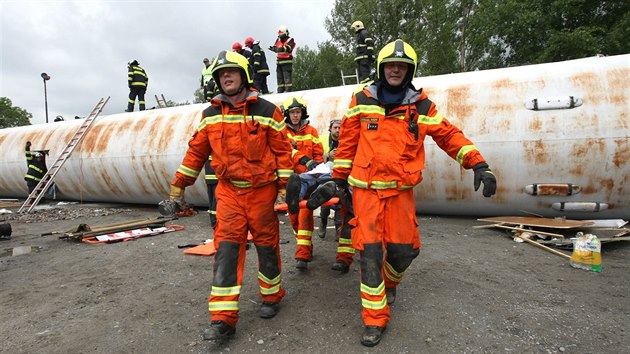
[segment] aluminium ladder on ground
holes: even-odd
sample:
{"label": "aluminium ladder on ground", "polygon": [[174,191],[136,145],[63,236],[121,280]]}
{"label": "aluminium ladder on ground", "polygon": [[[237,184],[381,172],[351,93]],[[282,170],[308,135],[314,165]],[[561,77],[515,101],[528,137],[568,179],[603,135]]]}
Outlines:
{"label": "aluminium ladder on ground", "polygon": [[107,99],[101,98],[92,111],[89,116],[85,118],[82,124],[77,130],[51,167],[42,178],[41,180],[29,195],[24,203],[17,212],[19,213],[29,213],[39,202],[45,193],[52,184],[54,179],[62,166],[69,157],[75,148],[82,140],[86,133],[90,128],[105,105],[109,101],[110,97],[108,95]]}
{"label": "aluminium ladder on ground", "polygon": [[163,94],[161,94],[161,99],[157,96],[159,95],[155,95],[155,98],[158,104],[158,107],[161,108],[167,108],[167,103],[165,98]]}

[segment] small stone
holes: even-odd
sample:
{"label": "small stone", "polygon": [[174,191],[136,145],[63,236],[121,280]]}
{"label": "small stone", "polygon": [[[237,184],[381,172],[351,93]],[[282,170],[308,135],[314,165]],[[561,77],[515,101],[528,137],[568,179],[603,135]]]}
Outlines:
{"label": "small stone", "polygon": [[259,344],[263,344],[264,342],[264,340],[262,339],[260,339],[256,342]]}
{"label": "small stone", "polygon": [[559,350],[561,352],[565,352],[565,348],[563,347],[559,347],[558,351]]}
{"label": "small stone", "polygon": [[425,339],[426,344],[427,343],[428,343],[432,342],[432,338],[428,337]]}

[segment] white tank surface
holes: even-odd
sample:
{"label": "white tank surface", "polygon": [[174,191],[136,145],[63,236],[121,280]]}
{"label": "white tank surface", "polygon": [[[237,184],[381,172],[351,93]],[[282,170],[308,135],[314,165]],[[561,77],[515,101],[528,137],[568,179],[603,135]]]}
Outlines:
{"label": "white tank surface", "polygon": [[[630,218],[630,55],[597,57],[554,63],[418,78],[414,80],[415,87],[423,87],[442,115],[458,126],[475,144],[485,157],[498,179],[497,195],[485,199],[479,191],[473,191],[473,172],[463,169],[446,155],[428,136],[425,142],[427,163],[423,182],[414,189],[418,212],[426,214],[491,216],[496,215],[522,215],[522,211],[548,216],[563,216],[577,219]],[[167,197],[169,184],[186,151],[188,140],[194,131],[207,104],[192,105],[99,117],[56,177],[61,197],[73,200],[154,204]],[[48,166],[52,164],[82,121],[69,121],[0,130],[0,197],[26,197],[24,143],[30,139],[33,150],[49,149]],[[330,119],[341,118],[357,85],[262,96],[279,105],[290,95],[302,96],[307,103],[311,122],[321,134],[326,133]],[[186,201],[201,206],[207,205],[205,185],[201,175],[196,184],[186,189]],[[606,205],[606,208],[557,208],[557,205]]]}

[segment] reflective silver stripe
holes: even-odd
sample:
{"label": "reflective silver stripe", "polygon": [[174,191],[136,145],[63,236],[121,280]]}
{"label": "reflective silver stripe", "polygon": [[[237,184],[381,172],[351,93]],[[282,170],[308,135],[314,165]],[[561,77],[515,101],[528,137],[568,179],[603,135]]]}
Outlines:
{"label": "reflective silver stripe", "polygon": [[211,295],[216,296],[226,296],[239,295],[240,293],[241,287],[240,285],[238,286],[228,287],[224,287],[212,286],[211,291]]}
{"label": "reflective silver stripe", "polygon": [[190,168],[183,165],[180,165],[180,166],[177,171],[185,175],[193,178],[197,178],[200,172],[200,171],[195,170]]}

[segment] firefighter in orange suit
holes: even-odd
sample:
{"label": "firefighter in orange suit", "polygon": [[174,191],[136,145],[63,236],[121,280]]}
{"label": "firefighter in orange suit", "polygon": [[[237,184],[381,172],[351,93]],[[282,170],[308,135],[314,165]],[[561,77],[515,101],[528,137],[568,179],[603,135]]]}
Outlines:
{"label": "firefighter in orange suit", "polygon": [[281,285],[281,262],[279,248],[279,221],[274,209],[276,199],[285,195],[286,182],[293,170],[291,150],[282,113],[275,105],[259,97],[258,92],[251,88],[253,75],[247,59],[238,53],[223,51],[214,59],[212,75],[221,93],[213,98],[209,107],[203,111],[201,121],[188,144],[188,150],[171,184],[170,199],[176,202],[183,202],[184,188],[194,183],[208,158],[212,154],[212,166],[219,182],[216,189],[217,209],[217,223],[214,235],[214,244],[217,249],[214,261],[212,286],[208,304],[211,317],[211,325],[204,333],[204,339],[213,340],[232,337],[238,320],[239,304],[248,231],[252,234],[259,261],[258,282],[262,303],[259,314],[263,319],[276,316],[285,291]]}
{"label": "firefighter in orange suit", "polygon": [[[298,174],[311,170],[323,161],[324,149],[316,129],[309,124],[306,103],[301,97],[288,97],[282,105],[284,112],[288,136],[293,147],[293,157],[295,174],[291,175],[287,187],[290,196],[298,196],[300,187],[300,179]],[[313,211],[306,208],[300,209],[297,199],[287,201],[290,219],[297,243],[295,255],[297,269],[302,270],[307,269],[307,264],[312,258],[312,234],[314,227]]]}
{"label": "firefighter in orange suit", "polygon": [[412,47],[400,39],[383,46],[377,57],[377,80],[354,95],[342,121],[339,145],[334,162],[333,179],[339,188],[343,189],[351,185],[355,218],[349,223],[355,227],[352,231],[352,245],[359,251],[361,270],[361,286],[362,312],[365,328],[360,341],[364,346],[373,346],[378,344],[390,318],[389,304],[395,301],[396,288],[413,259],[418,255],[421,246],[416,217],[413,187],[422,181],[425,153],[423,142],[426,136],[431,136],[438,146],[466,169],[474,169],[474,189],[478,189],[483,181],[483,196],[489,197],[496,193],[496,179],[480,152],[464,134],[437,111],[435,105],[422,89],[416,90],[411,83],[417,67],[417,55]]}
{"label": "firefighter in orange suit", "polygon": [[293,38],[289,36],[289,31],[286,25],[281,25],[278,29],[278,37],[274,45],[269,47],[270,50],[276,53],[277,67],[276,73],[277,75],[277,79],[278,93],[288,92],[292,92],[292,68],[293,58],[292,53],[295,48],[295,42]]}

